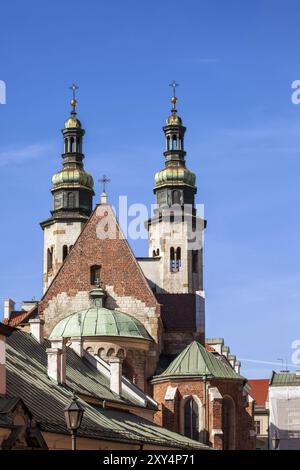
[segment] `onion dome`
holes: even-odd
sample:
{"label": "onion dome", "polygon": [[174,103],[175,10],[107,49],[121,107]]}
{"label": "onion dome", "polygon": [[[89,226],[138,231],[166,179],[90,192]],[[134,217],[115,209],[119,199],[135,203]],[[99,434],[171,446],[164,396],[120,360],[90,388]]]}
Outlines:
{"label": "onion dome", "polygon": [[78,185],[89,189],[93,189],[94,185],[93,177],[83,169],[74,169],[67,168],[63,169],[52,177],[52,181],[53,187],[57,188],[63,185],[70,187],[70,185],[78,186]]}
{"label": "onion dome", "polygon": [[169,166],[160,171],[155,174],[155,188],[160,187],[166,185],[176,185],[174,186],[183,185],[187,185],[195,188],[196,181],[196,177],[194,173],[185,167],[179,166]]}

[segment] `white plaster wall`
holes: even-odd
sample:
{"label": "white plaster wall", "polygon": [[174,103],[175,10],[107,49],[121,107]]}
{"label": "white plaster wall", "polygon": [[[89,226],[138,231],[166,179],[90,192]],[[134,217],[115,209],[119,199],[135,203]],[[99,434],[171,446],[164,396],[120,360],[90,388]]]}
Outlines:
{"label": "white plaster wall", "polygon": [[[151,257],[154,250],[159,250],[161,261],[160,268],[160,274],[158,275],[155,270],[148,269],[146,276],[154,275],[152,278],[148,277],[152,282],[158,281],[156,283],[159,288],[157,292],[176,293],[191,293],[202,289],[202,254],[200,249],[198,260],[198,273],[192,273],[192,252],[189,248],[188,244],[189,232],[189,225],[187,221],[181,222],[176,222],[162,221],[162,222],[151,224],[149,228],[149,257]],[[170,272],[170,247],[176,248],[181,247],[181,269],[177,272]],[[145,261],[142,266],[147,269]]]}
{"label": "white plaster wall", "polygon": [[[63,262],[63,246],[66,245],[69,247],[74,245],[83,228],[84,224],[83,222],[57,222],[49,226],[45,227],[44,232],[44,291],[47,289],[52,281]],[[51,272],[47,273],[47,249],[53,247],[53,268]]]}

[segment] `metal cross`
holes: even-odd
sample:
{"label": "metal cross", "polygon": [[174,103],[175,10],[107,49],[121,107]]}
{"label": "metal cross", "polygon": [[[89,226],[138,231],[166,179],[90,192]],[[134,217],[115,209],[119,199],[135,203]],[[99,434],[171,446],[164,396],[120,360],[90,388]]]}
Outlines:
{"label": "metal cross", "polygon": [[174,79],[173,82],[168,85],[173,88],[173,97],[175,97],[175,93],[176,87],[180,86],[179,85]]}
{"label": "metal cross", "polygon": [[104,174],[102,178],[97,181],[103,184],[103,191],[105,194],[106,190],[105,192],[106,188],[106,184],[110,182],[111,180]]}
{"label": "metal cross", "polygon": [[76,98],[76,91],[80,88],[75,84],[73,82],[72,86],[69,87],[69,89],[71,89],[73,93],[73,100],[77,99]]}

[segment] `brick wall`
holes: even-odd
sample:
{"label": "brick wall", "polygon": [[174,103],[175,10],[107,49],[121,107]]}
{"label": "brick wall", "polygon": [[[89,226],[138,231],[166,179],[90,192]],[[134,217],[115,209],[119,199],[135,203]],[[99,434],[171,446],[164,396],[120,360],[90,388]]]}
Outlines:
{"label": "brick wall", "polygon": [[[243,380],[237,380],[215,379],[207,382],[205,387],[203,380],[182,379],[178,381],[174,379],[158,383],[153,383],[153,393],[154,399],[159,403],[160,408],[155,417],[155,422],[177,432],[182,432],[183,429],[180,417],[180,402],[187,396],[194,395],[200,399],[203,406],[202,411],[201,410],[204,429],[203,435],[206,435],[211,446],[217,449],[223,449],[223,440],[222,435],[215,432],[222,430],[222,397],[230,396],[233,400],[235,405],[235,449],[255,449],[255,439],[250,435],[250,431],[253,430],[253,415],[243,391]],[[165,396],[169,386],[177,387],[177,394],[175,400],[171,401],[166,401]],[[222,396],[220,399],[211,399],[207,391],[215,386]]]}

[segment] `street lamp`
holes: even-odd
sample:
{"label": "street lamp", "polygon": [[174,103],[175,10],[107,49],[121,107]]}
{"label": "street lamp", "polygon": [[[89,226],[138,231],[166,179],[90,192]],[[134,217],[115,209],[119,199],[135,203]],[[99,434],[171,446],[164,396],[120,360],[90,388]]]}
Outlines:
{"label": "street lamp", "polygon": [[278,449],[280,441],[280,438],[277,436],[273,436],[272,439],[272,447],[274,450]]}
{"label": "street lamp", "polygon": [[72,398],[70,404],[64,408],[64,412],[66,423],[68,429],[71,433],[72,437],[72,450],[76,450],[76,437],[77,431],[81,424],[84,412],[85,411],[81,404],[77,402],[78,398],[73,391]]}

